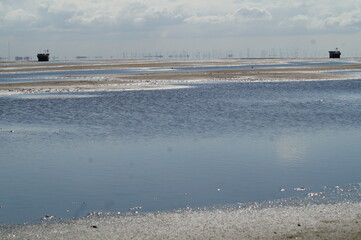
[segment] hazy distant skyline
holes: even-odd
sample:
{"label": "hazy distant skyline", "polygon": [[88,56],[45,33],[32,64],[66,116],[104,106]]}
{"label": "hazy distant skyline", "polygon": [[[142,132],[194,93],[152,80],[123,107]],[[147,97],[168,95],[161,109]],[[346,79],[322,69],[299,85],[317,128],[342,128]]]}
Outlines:
{"label": "hazy distant skyline", "polygon": [[137,0],[0,0],[0,58],[8,58],[10,48],[10,56],[35,56],[39,50],[50,49],[52,56],[60,57],[89,56],[118,57],[125,53],[187,52],[205,51],[222,53],[231,52],[238,56],[257,55],[256,57],[276,55],[291,56],[297,53],[301,56],[327,56],[327,51],[336,47],[341,49],[344,57],[361,57],[361,1],[357,0],[291,0],[287,1],[263,0],[250,1],[234,0],[211,1],[199,0],[157,0],[151,1]]}

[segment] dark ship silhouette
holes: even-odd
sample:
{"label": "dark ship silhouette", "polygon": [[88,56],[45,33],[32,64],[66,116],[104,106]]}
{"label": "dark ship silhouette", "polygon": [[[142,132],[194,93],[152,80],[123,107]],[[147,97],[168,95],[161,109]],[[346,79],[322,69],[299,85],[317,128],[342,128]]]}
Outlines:
{"label": "dark ship silhouette", "polygon": [[38,61],[49,61],[49,54],[50,56],[49,50],[45,50],[47,51],[44,51],[44,53],[41,53],[37,54]]}
{"label": "dark ship silhouette", "polygon": [[338,49],[337,47],[334,51],[329,51],[329,57],[332,58],[340,58],[341,53]]}

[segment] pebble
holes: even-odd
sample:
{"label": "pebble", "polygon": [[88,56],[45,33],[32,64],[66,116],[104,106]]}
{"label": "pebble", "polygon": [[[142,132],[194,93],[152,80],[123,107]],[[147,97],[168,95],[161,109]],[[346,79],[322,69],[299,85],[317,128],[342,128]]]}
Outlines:
{"label": "pebble", "polygon": [[136,206],[134,207],[130,207],[129,210],[134,211],[135,210],[139,210],[143,208],[140,206]]}
{"label": "pebble", "polygon": [[1,133],[12,133],[15,131],[13,130],[0,130]]}
{"label": "pebble", "polygon": [[45,215],[43,218],[43,220],[49,220],[54,218],[54,216],[50,215]]}
{"label": "pebble", "polygon": [[309,198],[310,197],[319,196],[323,194],[324,193],[320,192],[318,193],[308,193]]}

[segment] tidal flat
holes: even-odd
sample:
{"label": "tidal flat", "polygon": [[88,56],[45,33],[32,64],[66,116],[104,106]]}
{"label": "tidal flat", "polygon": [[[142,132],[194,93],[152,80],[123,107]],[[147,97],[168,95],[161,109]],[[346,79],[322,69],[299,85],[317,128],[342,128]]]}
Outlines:
{"label": "tidal flat", "polygon": [[359,142],[361,135],[361,59],[222,59],[211,61],[160,61],[128,60],[28,62],[1,62],[0,78],[0,236],[5,239],[82,239],[117,238],[157,239],[360,239],[360,179],[359,175],[361,150]]}
{"label": "tidal flat", "polygon": [[172,62],[168,61],[124,60],[65,62],[58,61],[49,63],[27,62],[4,62],[1,69],[0,94],[27,93],[58,92],[110,91],[169,88],[179,87],[179,83],[191,83],[215,81],[240,81],[244,82],[271,81],[310,81],[317,80],[350,79],[350,74],[342,74],[350,71],[357,72],[361,70],[361,64],[359,59],[352,59],[340,61],[336,61],[321,59],[304,60],[294,59],[260,59],[246,60],[196,61],[184,61]]}

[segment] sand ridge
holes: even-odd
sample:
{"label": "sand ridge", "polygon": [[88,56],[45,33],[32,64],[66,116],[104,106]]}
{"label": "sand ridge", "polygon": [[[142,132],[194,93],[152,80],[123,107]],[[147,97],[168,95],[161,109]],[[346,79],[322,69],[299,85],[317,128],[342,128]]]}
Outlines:
{"label": "sand ridge", "polygon": [[[306,81],[323,80],[346,79],[359,78],[359,76],[341,73],[347,71],[361,71],[361,63],[337,65],[323,65],[296,67],[285,67],[279,66],[271,68],[252,68],[256,64],[277,64],[284,63],[285,60],[266,59],[261,61],[224,61],[190,62],[144,61],[116,62],[104,61],[100,63],[82,63],[74,64],[58,63],[36,66],[35,62],[31,66],[24,64],[9,64],[5,67],[1,69],[0,74],[11,74],[23,72],[37,72],[57,70],[64,70],[69,71],[69,76],[62,76],[49,78],[49,81],[43,81],[22,82],[0,83],[0,94],[36,93],[51,92],[75,92],[108,91],[137,90],[179,88],[181,84],[215,81],[240,81],[244,82],[261,81]],[[141,68],[170,68],[205,66],[237,66],[240,65],[247,65],[250,69],[234,70],[214,70],[192,71],[174,71],[152,72],[123,75],[117,74],[102,76],[71,76],[71,71],[89,69],[95,70],[100,69],[117,68],[115,69],[136,67]],[[337,74],[333,72],[342,72]]]}

